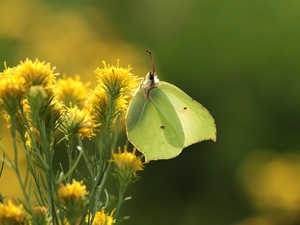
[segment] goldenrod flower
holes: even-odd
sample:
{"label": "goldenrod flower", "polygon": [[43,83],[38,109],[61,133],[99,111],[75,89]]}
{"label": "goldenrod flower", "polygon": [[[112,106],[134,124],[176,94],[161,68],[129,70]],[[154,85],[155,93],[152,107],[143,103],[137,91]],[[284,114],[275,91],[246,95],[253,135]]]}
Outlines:
{"label": "goldenrod flower", "polygon": [[86,190],[86,186],[84,184],[83,186],[83,181],[78,182],[74,178],[71,185],[69,182],[66,186],[62,185],[61,186],[58,191],[58,194],[62,208],[62,209],[67,220],[68,221],[72,224],[76,224],[84,218],[83,216],[86,214],[86,207],[88,203],[88,201],[87,197],[88,193]]}
{"label": "goldenrod flower", "polygon": [[80,81],[80,77],[81,76],[77,75],[74,80],[72,77],[67,77],[64,73],[63,79],[58,79],[57,84],[57,88],[59,97],[64,103],[67,107],[75,106],[76,105],[80,107],[81,109],[84,105],[84,102],[87,96],[88,91],[87,89],[90,84],[90,82],[84,83]]}
{"label": "goldenrod flower", "polygon": [[[116,221],[113,217],[113,214],[115,210],[114,210],[109,214],[111,215],[106,214],[103,208],[101,211],[97,211],[95,215],[94,220],[93,219],[92,225],[113,225],[111,224],[116,223]],[[92,217],[91,213],[89,216],[86,216],[86,221],[88,224],[89,217],[92,218]]]}
{"label": "goldenrod flower", "polygon": [[45,62],[41,62],[37,59],[33,62],[27,58],[24,63],[21,61],[19,65],[15,68],[15,72],[16,76],[23,77],[26,81],[27,86],[28,88],[32,85],[42,85],[43,87],[47,86],[47,84],[54,82],[55,82],[55,76],[58,74],[54,74],[54,68],[51,68],[50,63],[45,64]]}
{"label": "goldenrod flower", "polygon": [[6,68],[6,72],[5,70],[0,78],[0,96],[2,108],[11,116],[13,116],[10,114],[15,114],[25,93],[25,80],[21,77],[17,76],[14,74],[14,70],[10,68]]}
{"label": "goldenrod flower", "polygon": [[63,204],[73,203],[77,203],[77,204],[82,201],[85,200],[88,193],[86,190],[86,186],[84,184],[83,186],[83,181],[78,182],[74,178],[71,185],[69,182],[66,186],[62,185],[61,186],[58,191],[58,194],[60,199]]}
{"label": "goldenrod flower", "polygon": [[96,135],[95,133],[96,127],[100,125],[96,123],[93,117],[88,110],[84,109],[80,109],[76,106],[75,106],[71,108],[68,108],[65,115],[65,119],[63,123],[63,127],[64,127],[63,131],[68,135],[69,134],[76,134],[83,138],[85,137],[90,138]]}
{"label": "goldenrod flower", "polygon": [[25,224],[25,218],[22,205],[16,206],[9,200],[7,205],[2,203],[0,203],[0,219],[1,225],[18,225]]}
{"label": "goldenrod flower", "polygon": [[119,66],[119,60],[117,60],[117,66],[114,66],[109,64],[107,65],[105,61],[102,61],[104,68],[100,69],[101,68],[96,68],[95,72],[97,75],[98,80],[100,84],[103,83],[104,87],[108,89],[106,90],[112,94],[123,94],[128,95],[133,94],[135,90],[140,82],[140,79],[136,76],[131,73],[132,68],[129,64],[127,68],[123,68]]}
{"label": "goldenrod flower", "polygon": [[111,162],[115,163],[117,172],[120,173],[124,173],[129,175],[131,174],[135,176],[137,171],[143,170],[144,165],[140,157],[135,156],[136,148],[133,149],[133,152],[128,152],[127,150],[127,146],[124,146],[124,151],[122,154],[120,146],[119,148],[118,146],[118,153],[116,153],[112,152],[113,160],[112,158]]}
{"label": "goldenrod flower", "polygon": [[107,65],[105,61],[103,61],[104,68],[98,68],[94,71],[97,75],[99,85],[90,93],[89,102],[92,106],[99,116],[101,121],[102,118],[107,119],[107,116],[111,118],[112,121],[107,122],[112,122],[121,112],[125,111],[128,105],[128,100],[132,95],[140,82],[139,78],[130,72],[132,68],[129,65],[128,68],[123,68],[119,66],[119,59],[116,66]]}
{"label": "goldenrod flower", "polygon": [[[34,114],[35,116],[38,112],[43,115],[41,119],[46,121],[46,129],[50,131],[54,131],[61,122],[61,116],[64,112],[64,108],[62,102],[58,100],[56,86],[57,81],[56,80],[57,73],[54,73],[54,68],[51,68],[50,63],[40,62],[37,58],[34,62],[26,58],[25,62],[21,61],[19,65],[14,69],[16,76],[23,77],[26,82],[26,87],[28,90],[32,86],[40,87],[45,90],[38,90],[39,94],[41,98],[40,106],[45,106],[40,109],[36,109],[37,102],[31,101],[30,104],[31,108],[35,108],[35,112]],[[29,98],[30,96],[33,93],[29,93]]]}

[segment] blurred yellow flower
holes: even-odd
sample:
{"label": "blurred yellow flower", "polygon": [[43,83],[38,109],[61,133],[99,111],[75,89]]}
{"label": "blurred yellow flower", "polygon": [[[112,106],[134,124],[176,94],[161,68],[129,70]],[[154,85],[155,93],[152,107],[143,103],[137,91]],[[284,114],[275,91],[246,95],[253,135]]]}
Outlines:
{"label": "blurred yellow flower", "polygon": [[1,225],[21,225],[25,224],[25,218],[22,205],[16,206],[9,200],[7,205],[2,203],[0,203],[0,219]]}
{"label": "blurred yellow flower", "polygon": [[132,174],[135,176],[136,176],[136,172],[139,171],[143,170],[144,165],[141,159],[142,157],[143,156],[139,157],[135,156],[136,148],[134,148],[132,153],[127,151],[127,146],[124,146],[124,151],[122,154],[120,146],[119,148],[118,146],[118,153],[116,153],[112,152],[113,160],[112,158],[111,162],[115,163],[116,166],[118,171],[123,172],[124,172],[127,174]]}
{"label": "blurred yellow flower", "polygon": [[295,152],[281,155],[270,151],[261,151],[250,156],[239,171],[239,180],[249,195],[251,200],[257,208],[267,210],[272,209],[277,212],[275,216],[279,216],[279,212],[293,212],[298,214],[300,208],[299,204],[300,200],[300,154]]}
{"label": "blurred yellow flower", "polygon": [[87,96],[88,90],[86,89],[90,86],[90,82],[82,83],[84,82],[80,81],[80,77],[78,74],[75,78],[69,77],[67,77],[64,73],[63,79],[58,79],[56,89],[57,87],[59,97],[64,103],[67,107],[75,106],[76,105],[80,108],[84,108],[84,102]]}
{"label": "blurred yellow flower", "polygon": [[61,185],[58,191],[58,194],[59,198],[63,204],[77,203],[77,204],[83,201],[84,200],[85,202],[86,197],[88,194],[87,190],[86,192],[86,187],[87,186],[83,185],[83,181],[81,181],[79,182],[74,179],[73,178],[72,184],[69,183],[65,185]]}
{"label": "blurred yellow flower", "polygon": [[14,113],[16,112],[25,93],[25,85],[24,87],[25,82],[24,78],[15,75],[14,73],[14,69],[6,68],[6,69],[3,73],[0,78],[0,96],[2,108],[8,113]]}
{"label": "blurred yellow flower", "polygon": [[[114,210],[109,214],[111,215],[105,214],[104,209],[100,210],[102,211],[97,211],[95,215],[94,219],[92,223],[92,225],[110,225],[117,222],[115,221],[117,220],[113,219],[113,216]],[[89,216],[86,216],[86,221],[88,224]],[[91,213],[90,215],[90,218],[92,217]]]}

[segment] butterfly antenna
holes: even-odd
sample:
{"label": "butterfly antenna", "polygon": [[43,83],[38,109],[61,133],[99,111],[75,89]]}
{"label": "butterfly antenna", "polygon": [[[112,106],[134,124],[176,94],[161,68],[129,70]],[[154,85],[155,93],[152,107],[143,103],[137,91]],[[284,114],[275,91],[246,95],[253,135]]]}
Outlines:
{"label": "butterfly antenna", "polygon": [[152,72],[150,72],[150,74],[149,78],[151,81],[150,87],[151,86],[153,87],[155,83],[155,68],[154,59],[154,55],[150,50],[146,49],[146,52],[148,52],[151,58],[152,64]]}
{"label": "butterfly antenna", "polygon": [[146,48],[146,52],[148,52],[151,58],[152,64],[152,74],[154,77],[155,71],[154,56],[153,52],[147,49]]}

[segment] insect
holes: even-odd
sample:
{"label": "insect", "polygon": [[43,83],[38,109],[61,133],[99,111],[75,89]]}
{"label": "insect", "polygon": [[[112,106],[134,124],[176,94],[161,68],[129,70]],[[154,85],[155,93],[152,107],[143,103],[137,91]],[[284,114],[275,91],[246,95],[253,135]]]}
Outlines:
{"label": "insect", "polygon": [[154,57],[152,51],[146,50],[150,55],[152,62],[152,71],[147,74],[144,80],[139,86],[132,99],[127,110],[125,119],[127,136],[129,140],[138,150],[144,154],[146,162],[152,160],[169,159],[178,156],[184,148],[195,143],[206,140],[211,140],[216,141],[216,127],[214,119],[211,115],[208,110],[177,87],[167,82],[159,81],[155,72]]}

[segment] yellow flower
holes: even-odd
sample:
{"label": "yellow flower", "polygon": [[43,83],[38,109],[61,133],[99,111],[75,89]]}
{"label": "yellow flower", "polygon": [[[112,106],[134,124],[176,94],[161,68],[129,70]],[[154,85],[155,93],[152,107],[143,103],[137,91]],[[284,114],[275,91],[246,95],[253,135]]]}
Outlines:
{"label": "yellow flower", "polygon": [[78,221],[81,221],[84,217],[85,214],[86,216],[86,212],[88,201],[88,197],[87,199],[88,192],[86,191],[86,187],[87,186],[83,185],[83,181],[77,182],[74,178],[72,184],[68,183],[66,186],[62,185],[61,186],[58,191],[58,194],[62,208],[61,209],[64,213],[64,215],[67,220],[70,224],[79,224]]}
{"label": "yellow flower", "polygon": [[121,149],[122,148],[118,147],[118,153],[116,153],[112,152],[113,160],[110,161],[114,163],[115,163],[116,166],[119,174],[121,172],[126,172],[127,175],[132,174],[135,176],[136,176],[136,172],[139,171],[143,170],[144,165],[140,157],[135,156],[136,148],[134,148],[132,153],[127,151],[127,146],[124,146],[124,151],[125,152],[121,153]]}
{"label": "yellow flower", "polygon": [[65,204],[72,203],[78,203],[82,201],[83,200],[85,200],[88,193],[86,190],[86,186],[81,184],[83,184],[83,181],[77,182],[74,178],[71,185],[69,182],[66,186],[62,185],[61,186],[58,191],[59,199],[60,197],[61,202]]}
{"label": "yellow flower", "polygon": [[108,97],[109,101],[112,100],[109,98],[114,98],[114,102],[117,98],[120,104],[121,101],[122,103],[117,106],[122,108],[120,110],[125,110],[128,104],[128,99],[132,96],[139,84],[141,80],[130,72],[132,68],[129,64],[127,68],[123,68],[119,66],[119,60],[117,60],[117,66],[107,65],[105,61],[102,61],[104,68],[96,68],[95,72],[97,76],[99,84],[103,89],[103,90]]}
{"label": "yellow flower", "polygon": [[2,203],[0,203],[0,219],[1,225],[12,225],[25,224],[25,217],[23,211],[23,207],[22,205],[16,206],[9,200],[7,205]]}
{"label": "yellow flower", "polygon": [[131,73],[132,68],[129,64],[127,68],[123,68],[119,66],[119,60],[117,60],[117,66],[109,65],[110,64],[107,65],[105,61],[102,61],[104,68],[100,69],[101,68],[96,68],[95,72],[97,75],[98,80],[101,85],[102,82],[106,90],[112,94],[119,94],[121,93],[127,95],[133,94],[135,90],[138,86],[141,81],[140,78],[139,78]]}
{"label": "yellow flower", "polygon": [[65,119],[63,123],[64,129],[65,134],[70,134],[74,133],[78,135],[82,138],[86,137],[90,138],[96,135],[94,132],[96,131],[96,127],[100,125],[96,123],[93,117],[88,110],[84,109],[80,109],[76,106],[75,106],[71,108],[68,108],[65,115]]}
{"label": "yellow flower", "polygon": [[128,105],[128,101],[131,97],[140,82],[140,78],[134,75],[130,72],[132,68],[129,65],[128,68],[121,68],[119,65],[119,59],[116,66],[107,65],[105,61],[103,61],[104,68],[98,68],[94,71],[97,75],[98,80],[98,84],[94,90],[89,93],[87,101],[89,105],[90,110],[93,110],[98,116],[99,121],[103,126],[103,128],[109,128],[105,124],[111,125],[120,114],[125,111]]}
{"label": "yellow flower", "polygon": [[15,72],[16,76],[22,77],[26,80],[27,88],[28,88],[32,85],[42,85],[43,87],[47,86],[47,84],[55,82],[55,76],[58,74],[54,74],[54,68],[51,68],[50,63],[45,64],[45,62],[41,62],[37,59],[33,62],[27,58],[24,63],[21,61],[19,65],[15,68]]}
{"label": "yellow flower", "polygon": [[[111,215],[105,214],[104,209],[100,210],[102,211],[97,211],[95,215],[94,219],[92,223],[92,225],[110,225],[117,222],[115,221],[117,220],[113,219],[113,214],[115,210],[114,210],[109,214]],[[89,217],[92,218],[92,217],[91,213],[89,216],[86,216],[86,221],[88,224]]]}
{"label": "yellow flower", "polygon": [[67,77],[64,73],[63,79],[59,79],[58,78],[57,87],[59,98],[63,101],[66,106],[71,107],[71,104],[76,105],[82,108],[84,104],[84,100],[86,99],[88,91],[87,88],[90,84],[90,82],[84,83],[80,81],[80,77],[81,76],[77,75],[74,80],[72,77]]}
{"label": "yellow flower", "polygon": [[6,68],[5,70],[0,77],[0,94],[1,104],[4,110],[9,114],[16,113],[16,112],[25,93],[25,80],[21,77],[15,75],[14,72],[15,70],[12,68]]}

